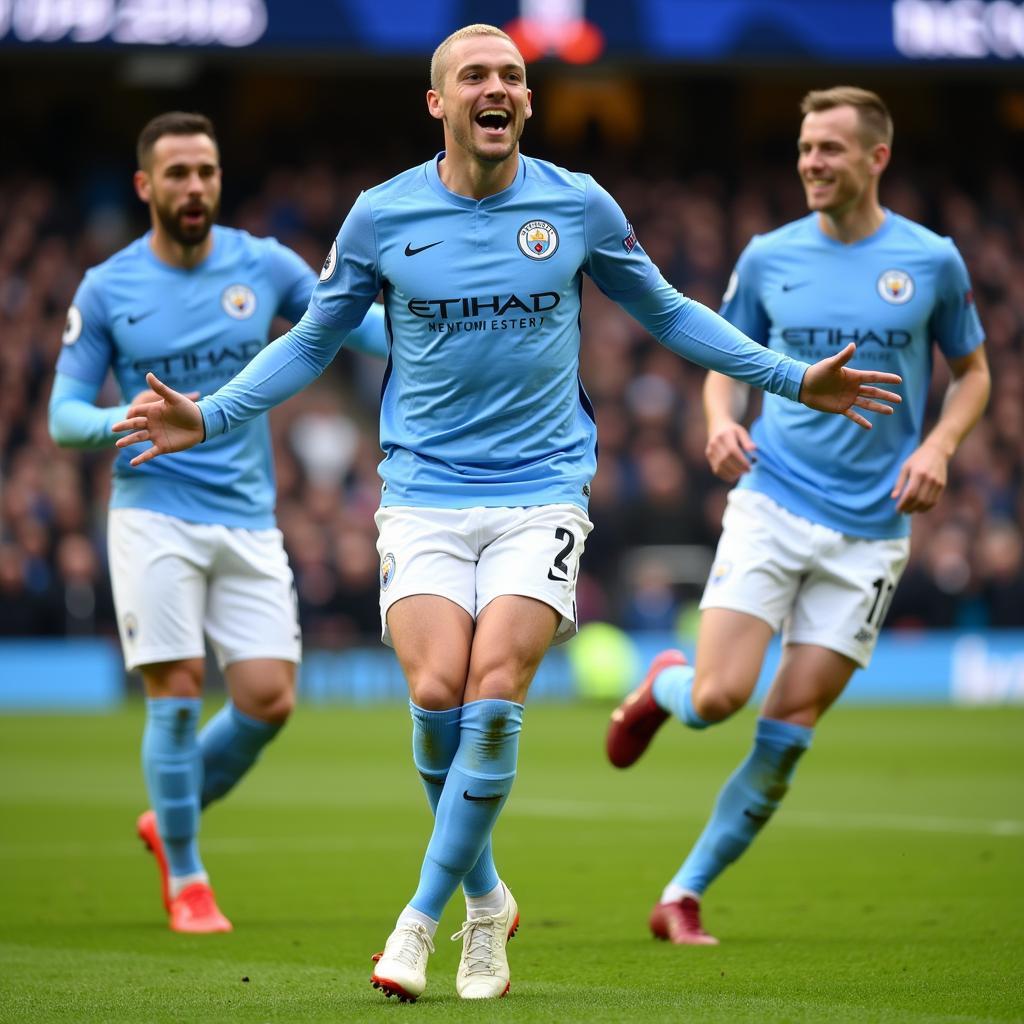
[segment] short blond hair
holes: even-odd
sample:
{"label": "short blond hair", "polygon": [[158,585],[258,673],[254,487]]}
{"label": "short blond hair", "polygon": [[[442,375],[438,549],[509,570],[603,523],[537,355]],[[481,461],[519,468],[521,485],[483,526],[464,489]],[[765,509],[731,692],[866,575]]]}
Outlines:
{"label": "short blond hair", "polygon": [[454,44],[464,39],[482,36],[495,37],[506,40],[518,50],[514,40],[504,31],[493,25],[479,23],[462,27],[451,34],[438,45],[432,56],[430,66],[430,78],[431,88],[436,91],[440,91],[446,74],[450,51]]}
{"label": "short blond hair", "polygon": [[854,86],[836,86],[828,89],[810,91],[803,98],[800,109],[802,114],[825,111],[842,106],[852,106],[857,112],[863,141],[870,145],[881,143],[891,147],[893,136],[893,123],[891,115],[885,103],[876,93]]}

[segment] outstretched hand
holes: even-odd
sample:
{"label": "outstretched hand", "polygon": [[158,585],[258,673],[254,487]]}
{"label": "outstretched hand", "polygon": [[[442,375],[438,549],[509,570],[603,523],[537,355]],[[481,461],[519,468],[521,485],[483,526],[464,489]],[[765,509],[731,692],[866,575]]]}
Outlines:
{"label": "outstretched hand", "polygon": [[811,365],[804,376],[799,395],[799,402],[819,411],[844,415],[865,429],[871,429],[871,423],[859,412],[857,408],[891,416],[893,408],[885,403],[899,404],[902,400],[899,394],[871,386],[876,383],[899,384],[903,381],[899,375],[880,371],[850,369],[846,365],[855,353],[856,347],[852,342],[839,352]]}
{"label": "outstretched hand", "polygon": [[129,432],[115,442],[119,448],[150,441],[151,446],[132,459],[131,466],[138,466],[160,455],[186,450],[201,442],[205,434],[202,416],[198,406],[187,395],[176,392],[150,372],[146,377],[147,383],[158,400],[137,401],[145,395],[138,396],[129,409],[124,420],[114,424],[111,429],[114,433]]}

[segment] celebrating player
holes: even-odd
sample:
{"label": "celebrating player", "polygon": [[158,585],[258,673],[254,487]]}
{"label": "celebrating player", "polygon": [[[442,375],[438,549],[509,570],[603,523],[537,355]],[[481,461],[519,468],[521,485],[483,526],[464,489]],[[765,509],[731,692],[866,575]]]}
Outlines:
{"label": "celebrating player", "polygon": [[[966,268],[953,243],[879,205],[877,184],[890,159],[892,120],[880,97],[859,88],[839,87],[805,96],[797,166],[811,214],[748,243],[723,299],[722,316],[772,350],[800,358],[823,358],[853,341],[858,367],[896,371],[909,385],[900,409],[868,435],[845,422],[766,394],[762,414],[749,434],[734,417],[743,400],[730,379],[712,371],[704,387],[709,463],[717,476],[739,485],[730,493],[720,541],[703,599],[695,669],[675,650],[658,655],[644,681],[613,714],[607,737],[608,758],[620,768],[636,762],[662,723],[673,714],[694,730],[721,722],[745,704],[756,685],[769,640],[782,627],[784,655],[756,725],[753,749],[722,790],[706,828],[652,911],[649,925],[656,936],[678,944],[715,944],[700,922],[700,901],[709,884],[743,853],[780,804],[819,718],[840,695],[857,667],[866,668],[909,551],[909,514],[932,509],[945,488],[948,460],[985,408],[990,377]],[[921,435],[935,340],[953,374],[938,421],[922,442]]]}
{"label": "celebrating player", "polygon": [[[136,828],[156,857],[172,931],[197,933],[230,931],[232,926],[217,907],[197,846],[200,810],[238,783],[284,723],[293,707],[295,669],[302,653],[292,575],[274,519],[275,493],[269,427],[263,416],[236,432],[213,440],[208,447],[132,471],[124,455],[116,462],[108,527],[112,584],[126,666],[141,672],[147,697],[142,763],[152,809],[140,816]],[[94,447],[110,444],[110,426],[124,417],[128,407],[102,408],[94,405],[109,368],[133,406],[159,398],[145,387],[144,371],[154,367],[177,386],[196,395],[220,388],[264,346],[275,314],[296,322],[307,306],[317,276],[299,256],[275,241],[214,225],[221,195],[221,170],[213,126],[203,115],[172,112],[153,118],[140,133],[135,189],[150,211],[152,230],[85,275],[69,311],[50,406],[50,433],[61,446]],[[204,635],[208,637],[225,675],[231,699],[198,733],[204,669]],[[381,307],[369,307],[366,323],[354,332],[356,347],[384,356],[386,343]]]}
{"label": "celebrating player", "polygon": [[590,522],[585,511],[597,459],[594,417],[578,378],[581,273],[587,273],[671,350],[758,386],[864,423],[861,409],[887,413],[898,397],[871,384],[900,380],[895,374],[844,368],[852,349],[812,366],[758,346],[713,313],[670,288],[647,257],[618,205],[592,179],[519,154],[519,139],[532,108],[523,59],[508,35],[492,26],[472,25],[455,32],[434,51],[426,106],[444,128],[444,152],[360,196],[342,226],[306,315],[287,336],[258,355],[230,384],[196,404],[150,374],[150,385],[164,401],[134,407],[114,429],[132,431],[117,444],[151,443],[132,461],[136,465],[220,436],[304,386],[326,365],[382,287],[393,338],[381,409],[382,501],[378,515],[383,639],[393,645],[410,687],[414,758],[436,815],[417,890],[399,916],[371,979],[388,994],[414,1000],[425,988],[427,959],[442,910],[460,883],[468,899],[456,988],[462,998],[501,997],[510,987],[505,945],[518,923],[517,903],[495,870],[489,838],[514,781],[525,696],[545,649],[575,631],[575,580]]}

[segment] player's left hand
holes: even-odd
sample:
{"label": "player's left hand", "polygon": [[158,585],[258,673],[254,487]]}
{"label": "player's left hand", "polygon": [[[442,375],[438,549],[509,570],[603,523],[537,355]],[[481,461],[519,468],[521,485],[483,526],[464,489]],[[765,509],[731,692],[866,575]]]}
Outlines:
{"label": "player's left hand", "polygon": [[902,400],[899,394],[871,386],[876,383],[899,384],[903,381],[899,375],[880,371],[850,369],[846,365],[855,353],[857,347],[851,343],[839,352],[811,365],[804,375],[799,395],[799,402],[819,411],[844,415],[865,429],[871,429],[871,423],[859,412],[858,408],[890,416],[894,409],[885,403],[899,404]]}
{"label": "player's left hand", "polygon": [[926,512],[935,506],[946,488],[948,458],[934,446],[922,445],[911,454],[902,465],[890,497],[897,499],[896,510],[901,513]]}
{"label": "player's left hand", "polygon": [[175,391],[150,372],[146,376],[146,381],[152,391],[159,397],[159,401],[134,404],[128,409],[125,419],[111,426],[112,433],[130,432],[115,440],[116,447],[121,448],[147,441],[151,442],[150,446],[130,461],[133,468],[161,455],[189,449],[205,439],[205,428],[199,407],[186,395]]}

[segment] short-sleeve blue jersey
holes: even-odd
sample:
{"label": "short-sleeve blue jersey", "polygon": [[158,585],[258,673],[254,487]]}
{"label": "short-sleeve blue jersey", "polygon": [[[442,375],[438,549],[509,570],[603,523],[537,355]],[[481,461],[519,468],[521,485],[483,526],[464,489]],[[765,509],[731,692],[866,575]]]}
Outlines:
{"label": "short-sleeve blue jersey", "polygon": [[438,174],[444,154],[360,195],[344,222],[323,270],[306,316],[289,334],[286,347],[268,349],[223,390],[200,403],[208,436],[213,438],[303,386],[328,361],[376,294],[383,290],[391,347],[381,395],[382,504],[428,507],[525,506],[569,502],[585,507],[597,461],[594,413],[578,379],[582,275],[586,272],[609,297],[618,301],[667,346],[693,360],[796,399],[806,366],[756,345],[710,311],[670,288],[643,250],[620,207],[588,176],[520,155],[515,180],[500,193],[478,200],[449,191]]}
{"label": "short-sleeve blue jersey", "polygon": [[[304,314],[317,276],[299,256],[272,238],[256,238],[243,231],[214,226],[212,253],[193,269],[176,268],[160,261],[152,251],[148,233],[86,273],[75,295],[57,365],[58,380],[72,385],[71,398],[94,401],[110,368],[126,401],[147,388],[147,370],[178,391],[210,394],[236,375],[267,343],[271,320],[279,315],[295,323]],[[275,485],[269,428],[264,416],[197,449],[174,454],[132,469],[128,462],[137,451],[124,450],[115,461],[111,506],[144,508],[196,522],[260,529],[274,526]],[[384,356],[386,348],[382,312],[368,318],[366,348]],[[74,419],[65,432],[74,443]]]}
{"label": "short-sleeve blue jersey", "polygon": [[858,346],[851,367],[895,372],[902,376],[901,401],[891,416],[872,417],[873,430],[865,431],[847,418],[825,414],[766,395],[761,415],[751,429],[757,448],[755,464],[738,485],[764,493],[793,513],[853,536],[889,539],[909,534],[909,517],[896,512],[896,500],[890,497],[901,465],[919,443],[933,364],[933,341],[947,358],[963,357],[984,342],[965,264],[952,241],[886,209],[882,226],[871,236],[847,245],[824,234],[815,213],[751,240],[739,260],[720,309],[723,316],[747,334],[776,351],[811,361],[832,355],[852,341]]}

